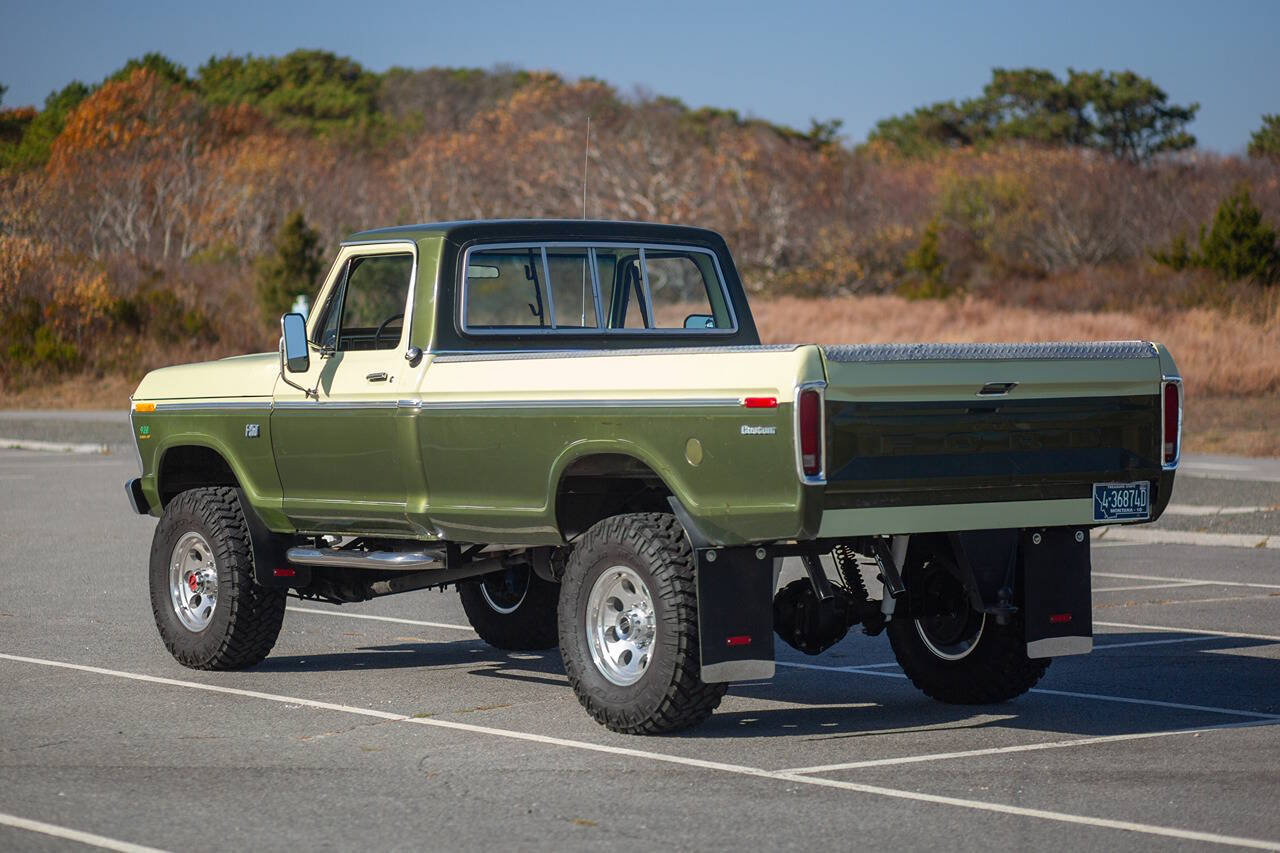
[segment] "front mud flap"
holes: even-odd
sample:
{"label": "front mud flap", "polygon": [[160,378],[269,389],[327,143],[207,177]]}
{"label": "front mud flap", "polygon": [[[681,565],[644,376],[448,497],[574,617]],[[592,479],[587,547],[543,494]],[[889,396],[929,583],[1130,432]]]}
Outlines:
{"label": "front mud flap", "polygon": [[706,683],[740,681],[771,678],[775,671],[773,648],[773,594],[776,581],[774,559],[758,555],[755,547],[699,548],[696,552],[697,601],[702,679]]}
{"label": "front mud flap", "polygon": [[1091,580],[1090,544],[1088,531],[1083,528],[1062,527],[1022,531],[1020,544],[1024,573],[1024,621],[1028,658],[1044,658],[1089,653],[1092,649]]}

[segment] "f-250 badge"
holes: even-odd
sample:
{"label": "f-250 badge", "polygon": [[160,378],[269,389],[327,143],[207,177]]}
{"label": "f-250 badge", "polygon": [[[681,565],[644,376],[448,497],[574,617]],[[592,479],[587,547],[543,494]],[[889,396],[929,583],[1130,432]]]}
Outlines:
{"label": "f-250 badge", "polygon": [[257,438],[259,435],[259,424],[254,423],[250,424],[246,424],[245,427],[244,434],[246,438]]}

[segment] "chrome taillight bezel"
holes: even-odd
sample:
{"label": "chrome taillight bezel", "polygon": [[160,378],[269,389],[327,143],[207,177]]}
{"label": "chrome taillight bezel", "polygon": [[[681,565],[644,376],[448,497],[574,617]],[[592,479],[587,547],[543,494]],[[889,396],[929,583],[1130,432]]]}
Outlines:
{"label": "chrome taillight bezel", "polygon": [[[1180,376],[1162,376],[1160,391],[1160,424],[1161,430],[1160,457],[1163,470],[1176,470],[1180,461],[1184,402],[1183,383]],[[1166,446],[1169,442],[1167,433],[1166,402],[1167,390],[1170,386],[1176,390],[1177,400],[1177,409],[1176,430],[1173,439],[1173,459],[1166,459]]]}
{"label": "chrome taillight bezel", "polygon": [[[825,485],[826,481],[825,393],[826,381],[811,381],[795,385],[793,397],[793,438],[796,472],[801,482],[807,485]],[[809,391],[817,392],[818,400],[818,473],[814,475],[806,474],[803,462],[800,419],[801,413],[800,399],[803,393]]]}

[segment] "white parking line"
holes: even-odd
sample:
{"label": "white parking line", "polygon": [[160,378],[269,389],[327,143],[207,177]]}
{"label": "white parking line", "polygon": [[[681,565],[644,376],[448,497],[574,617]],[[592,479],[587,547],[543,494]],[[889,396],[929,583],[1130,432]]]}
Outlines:
{"label": "white parking line", "polygon": [[1095,626],[1182,633],[1215,637],[1225,637],[1245,639],[1253,639],[1280,643],[1280,636],[1238,632],[1210,630],[1156,625],[1094,621]]}
{"label": "white parking line", "polygon": [[1129,527],[1122,525],[1095,528],[1091,536],[1094,542],[1123,542],[1147,544],[1169,544],[1226,547],[1280,549],[1280,535],[1225,533],[1214,533]]}
{"label": "white parking line", "polygon": [[1278,510],[1280,506],[1233,506],[1168,504],[1164,510],[1164,514],[1183,516],[1202,516],[1243,515],[1264,512],[1270,512]]}
{"label": "white parking line", "polygon": [[[1237,716],[1266,720],[1280,720],[1280,715],[1237,709],[1169,702],[1158,700],[1042,688],[1032,688],[1031,693],[1116,703]],[[777,666],[795,668],[848,673],[902,679],[908,678],[905,674],[894,672],[884,672],[852,666],[842,667],[834,667],[788,661],[776,661]]]}
{"label": "white parking line", "polygon": [[1113,649],[1172,644],[1196,642],[1209,642],[1223,638],[1208,636],[1195,636],[1193,637],[1185,637],[1164,639],[1115,643],[1095,644],[1093,648],[1094,652]]}
{"label": "white parking line", "polygon": [[158,849],[121,841],[104,836],[2,813],[0,813],[0,824],[31,832],[50,836],[104,849],[129,853],[163,853]]}
{"label": "white parking line", "polygon": [[1094,577],[1103,577],[1107,578],[1166,582],[1182,584],[1203,584],[1280,590],[1280,584],[1229,581],[1217,579],[1189,578],[1179,578],[1122,573],[1098,572],[1092,572]]}
{"label": "white parking line", "polygon": [[286,611],[292,612],[378,621],[446,629],[459,630],[475,633],[471,626],[455,624],[397,618],[368,614],[351,613],[293,606],[287,606]]}
{"label": "white parking line", "polygon": [[600,744],[432,718],[416,718],[371,709],[128,672],[81,664],[0,653],[0,659],[188,689],[238,696],[432,727],[680,765],[744,776],[838,789],[895,799],[944,805],[984,812],[1025,817],[1055,822],[1127,831],[1155,836],[1280,852],[1280,842],[1231,836],[1206,832],[981,801],[823,778],[629,748]]}
{"label": "white parking line", "polygon": [[1133,591],[1156,589],[1165,589],[1194,586],[1212,585],[1212,582],[1204,581],[1188,581],[1186,582],[1155,584],[1149,584],[1125,586],[1113,587],[1104,587],[1094,588],[1093,592],[1097,593],[1110,592]]}
{"label": "white parking line", "polygon": [[1090,737],[1069,740],[928,754],[804,767],[785,770],[779,772],[797,774],[813,774],[874,767],[891,766],[944,760],[1026,752],[1127,741],[1131,741],[1201,733],[1211,731],[1269,725],[1276,725],[1271,721],[1251,721],[1224,724],[1195,728]]}

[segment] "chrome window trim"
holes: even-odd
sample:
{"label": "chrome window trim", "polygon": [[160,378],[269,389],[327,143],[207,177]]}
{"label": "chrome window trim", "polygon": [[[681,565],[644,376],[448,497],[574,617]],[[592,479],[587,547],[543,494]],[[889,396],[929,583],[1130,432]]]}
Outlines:
{"label": "chrome window trim", "polygon": [[[604,328],[604,319],[602,313],[602,302],[597,259],[595,247],[588,247],[589,262],[591,273],[596,323],[594,327],[598,330]],[[585,329],[585,321],[581,327]]]}
{"label": "chrome window trim", "polygon": [[[1181,438],[1183,422],[1184,397],[1183,384],[1181,376],[1162,375],[1160,387],[1160,414],[1161,436],[1160,457],[1163,471],[1175,471],[1178,467],[1180,462],[1181,448]],[[1165,388],[1171,385],[1177,387],[1178,403],[1177,429],[1174,459],[1170,462],[1166,462],[1164,458],[1164,445],[1166,444],[1164,430],[1165,421],[1164,414],[1164,400]]]}
{"label": "chrome window trim", "polygon": [[[566,335],[710,336],[731,336],[739,332],[738,319],[718,257],[714,250],[695,245],[607,240],[582,241],[529,240],[516,242],[478,243],[468,246],[464,252],[458,278],[461,294],[455,301],[458,307],[454,320],[463,336],[502,337],[555,334]],[[469,288],[466,271],[473,253],[488,250],[539,248],[542,252],[548,291],[550,295],[550,277],[546,262],[547,247],[556,248],[632,248],[640,251],[642,282],[645,294],[648,323],[644,329],[608,328],[600,312],[602,305],[600,285],[594,252],[590,252],[597,309],[597,324],[595,328],[519,327],[499,329],[478,329],[469,327],[466,322]],[[653,314],[644,255],[646,249],[650,250],[700,253],[710,257],[730,323],[728,328],[720,329],[652,328]]]}
{"label": "chrome window trim", "polygon": [[647,273],[647,266],[645,248],[642,244],[639,248],[640,270],[645,303],[643,315],[646,330],[650,331],[654,330],[654,313],[653,306]]}
{"label": "chrome window trim", "polygon": [[[794,454],[797,474],[801,482],[806,485],[826,485],[825,404],[826,381],[817,380],[801,383],[795,386],[793,394],[793,434]],[[805,475],[801,449],[800,420],[800,411],[799,400],[802,392],[807,390],[816,390],[819,396],[819,473],[814,476]]]}

